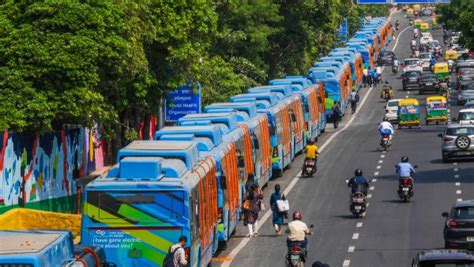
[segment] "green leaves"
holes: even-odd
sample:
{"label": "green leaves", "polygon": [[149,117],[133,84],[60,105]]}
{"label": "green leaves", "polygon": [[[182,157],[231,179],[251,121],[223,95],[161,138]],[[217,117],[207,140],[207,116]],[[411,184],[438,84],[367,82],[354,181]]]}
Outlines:
{"label": "green leaves", "polygon": [[450,5],[439,5],[436,12],[441,14],[440,22],[444,23],[447,28],[462,32],[462,37],[460,41],[465,47],[470,49],[474,49],[474,1],[468,0],[452,0]]}

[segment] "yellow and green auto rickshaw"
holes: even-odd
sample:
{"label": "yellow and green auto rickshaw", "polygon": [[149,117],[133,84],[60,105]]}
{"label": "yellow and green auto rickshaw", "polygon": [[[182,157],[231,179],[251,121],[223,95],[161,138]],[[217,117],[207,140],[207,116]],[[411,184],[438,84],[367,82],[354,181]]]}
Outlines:
{"label": "yellow and green auto rickshaw", "polygon": [[420,31],[423,32],[429,32],[430,29],[429,24],[430,23],[421,23],[420,26]]}
{"label": "yellow and green auto rickshaw", "polygon": [[439,62],[435,64],[433,68],[433,72],[436,76],[438,80],[442,81],[443,80],[449,80],[449,70],[448,63],[446,62]]}
{"label": "yellow and green auto rickshaw", "polygon": [[407,18],[413,18],[414,16],[414,10],[412,8],[408,8],[410,9],[407,9],[406,14]]}
{"label": "yellow and green auto rickshaw", "polygon": [[449,49],[451,50],[446,50],[445,55],[445,59],[446,61],[451,60],[455,61],[456,60],[458,59],[458,52],[455,50]]}
{"label": "yellow and green auto rickshaw", "polygon": [[422,23],[424,22],[420,19],[415,19],[414,22],[414,27],[415,27],[421,30],[420,28]]}
{"label": "yellow and green auto rickshaw", "polygon": [[447,124],[448,120],[448,115],[446,103],[447,102],[445,97],[441,96],[431,96],[426,98],[426,111],[425,118],[426,124],[427,126],[430,122],[434,122],[438,125],[440,123]]}
{"label": "yellow and green auto rickshaw", "polygon": [[398,128],[406,127],[411,128],[414,126],[420,127],[420,112],[419,103],[417,99],[403,99],[398,102],[398,109],[397,113],[398,123]]}

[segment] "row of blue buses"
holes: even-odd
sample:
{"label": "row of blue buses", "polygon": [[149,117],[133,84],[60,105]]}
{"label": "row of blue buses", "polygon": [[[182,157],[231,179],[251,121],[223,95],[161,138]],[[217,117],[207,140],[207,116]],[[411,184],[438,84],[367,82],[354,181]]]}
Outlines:
{"label": "row of blue buses", "polygon": [[241,216],[241,206],[245,195],[247,178],[251,177],[263,188],[272,177],[281,176],[297,155],[303,153],[308,140],[316,140],[325,130],[332,103],[336,101],[345,107],[351,90],[359,90],[362,80],[362,71],[365,64],[373,64],[375,39],[379,47],[388,37],[379,35],[388,23],[385,18],[375,18],[362,26],[364,32],[357,35],[357,40],[349,41],[346,46],[337,48],[314,64],[307,75],[286,77],[269,81],[268,85],[251,88],[245,93],[231,97],[228,102],[214,103],[203,108],[203,113],[183,116],[175,126],[164,127],[155,133],[154,140],[133,142],[120,150],[117,156],[117,164],[105,175],[88,184],[84,191],[81,241],[84,245],[104,247],[107,260],[119,266],[160,266],[170,247],[181,236],[187,236],[186,252],[191,266],[207,266],[218,248],[224,248],[234,232]]}

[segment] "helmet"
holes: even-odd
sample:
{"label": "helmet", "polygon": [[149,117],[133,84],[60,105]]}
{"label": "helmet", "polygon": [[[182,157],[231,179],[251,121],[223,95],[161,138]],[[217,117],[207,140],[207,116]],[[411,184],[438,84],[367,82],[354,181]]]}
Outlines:
{"label": "helmet", "polygon": [[385,81],[385,85],[389,85],[389,82],[387,81]]}
{"label": "helmet", "polygon": [[302,213],[299,211],[295,211],[292,216],[293,220],[301,220],[302,218]]}
{"label": "helmet", "polygon": [[405,163],[409,161],[409,158],[406,156],[404,156],[400,159],[402,160],[400,161]]}
{"label": "helmet", "polygon": [[361,169],[356,169],[355,172],[355,176],[362,176],[363,172]]}

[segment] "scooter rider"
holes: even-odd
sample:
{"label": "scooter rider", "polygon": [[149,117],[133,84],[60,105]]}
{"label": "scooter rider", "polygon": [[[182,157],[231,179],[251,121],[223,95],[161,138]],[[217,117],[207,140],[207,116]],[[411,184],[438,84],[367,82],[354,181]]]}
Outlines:
{"label": "scooter rider", "polygon": [[412,39],[411,42],[411,48],[413,52],[416,48],[417,43],[416,39]]}
{"label": "scooter rider", "polygon": [[416,172],[415,169],[409,162],[409,159],[406,155],[401,158],[401,162],[396,165],[396,173],[400,174],[399,175],[399,179],[410,178],[413,184],[414,181],[413,176]]}
{"label": "scooter rider", "polygon": [[385,135],[389,135],[389,140],[391,140],[394,133],[394,129],[392,124],[388,121],[388,118],[384,117],[382,122],[379,124],[378,129],[382,139],[381,140],[381,145],[382,143],[384,134]]}
{"label": "scooter rider", "polygon": [[305,235],[311,235],[312,233],[306,224],[302,220],[302,213],[299,211],[295,211],[292,217],[293,219],[294,220],[288,223],[288,228],[286,232],[289,234],[287,240],[287,246],[290,247],[293,245],[298,245],[305,249],[305,258],[307,254],[307,246],[308,240]]}
{"label": "scooter rider", "polygon": [[351,187],[351,195],[357,192],[361,192],[365,195],[367,195],[369,185],[369,181],[365,176],[364,178],[363,173],[361,169],[356,169],[355,172],[355,176],[350,179],[348,183],[348,187]]}
{"label": "scooter rider", "polygon": [[305,151],[306,152],[305,156],[305,160],[303,164],[303,169],[304,169],[306,161],[307,160],[314,160],[314,168],[316,168],[317,159],[317,155],[319,155],[318,148],[314,141],[312,140],[310,140],[306,146]]}
{"label": "scooter rider", "polygon": [[393,90],[391,86],[388,81],[385,81],[384,86],[383,84],[383,88],[380,95],[381,97],[381,98],[385,99],[386,94],[388,94],[391,99],[393,96]]}

